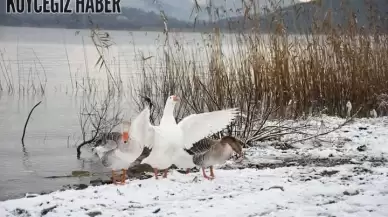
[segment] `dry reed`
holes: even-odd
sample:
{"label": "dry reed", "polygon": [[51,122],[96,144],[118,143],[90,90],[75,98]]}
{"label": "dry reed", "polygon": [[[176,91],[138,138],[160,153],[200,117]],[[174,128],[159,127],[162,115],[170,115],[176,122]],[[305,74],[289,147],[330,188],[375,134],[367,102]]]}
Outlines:
{"label": "dry reed", "polygon": [[[172,94],[178,94],[183,100],[177,110],[177,120],[190,113],[216,110],[231,107],[239,107],[243,114],[236,123],[239,136],[249,139],[259,132],[267,118],[295,118],[324,113],[346,117],[346,103],[350,100],[354,108],[362,108],[357,115],[362,116],[369,114],[369,110],[377,107],[376,98],[388,92],[388,36],[377,32],[365,32],[356,30],[353,25],[347,25],[346,29],[330,25],[330,13],[325,20],[314,20],[311,33],[302,35],[289,35],[283,27],[282,19],[275,19],[271,25],[277,27],[267,34],[263,34],[255,26],[248,31],[232,32],[232,40],[223,38],[219,28],[214,28],[209,40],[203,40],[204,50],[188,49],[180,41],[172,40],[165,44],[162,56],[155,57],[159,62],[153,64],[145,59],[142,63],[142,75],[137,93],[150,96],[155,103],[156,115],[160,117],[166,98]],[[231,48],[228,55],[224,55],[221,48],[225,45]],[[252,15],[249,22],[254,24],[255,20]],[[347,23],[352,24],[352,16]],[[166,33],[167,38],[171,36]]]}
{"label": "dry reed", "polygon": [[[209,43],[205,48],[206,58],[209,63],[207,66],[201,65],[202,60],[190,50],[184,50],[184,46],[177,41],[167,45],[162,65],[157,65],[151,70],[149,64],[143,63],[143,89],[154,89],[152,94],[161,95],[165,98],[173,92],[185,95],[192,95],[190,88],[200,90],[197,95],[209,97],[209,106],[213,109],[225,106],[235,106],[235,99],[231,99],[231,93],[237,94],[232,97],[241,99],[252,98],[258,101],[263,101],[264,96],[271,96],[275,105],[280,107],[279,115],[286,116],[286,108],[290,101],[296,104],[293,113],[298,116],[316,110],[321,110],[326,107],[328,114],[345,116],[345,104],[349,100],[357,107],[369,102],[377,95],[387,92],[388,60],[388,43],[386,35],[373,35],[359,32],[355,33],[350,25],[347,34],[339,34],[334,27],[329,31],[326,24],[326,35],[321,35],[319,31],[307,35],[295,36],[278,30],[265,36],[257,31],[234,33],[235,40],[227,41],[228,45],[235,48],[228,57],[223,56],[220,50],[222,37],[216,28]],[[156,67],[163,69],[157,72]]]}

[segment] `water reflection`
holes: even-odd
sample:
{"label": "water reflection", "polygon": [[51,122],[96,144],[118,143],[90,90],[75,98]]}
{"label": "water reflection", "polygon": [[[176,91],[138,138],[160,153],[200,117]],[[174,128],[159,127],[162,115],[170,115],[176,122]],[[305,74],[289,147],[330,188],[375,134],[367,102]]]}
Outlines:
{"label": "water reflection", "polygon": [[27,150],[24,145],[22,145],[23,159],[22,157],[23,161],[23,165],[25,165],[27,167],[25,164],[29,161],[29,152],[28,154]]}

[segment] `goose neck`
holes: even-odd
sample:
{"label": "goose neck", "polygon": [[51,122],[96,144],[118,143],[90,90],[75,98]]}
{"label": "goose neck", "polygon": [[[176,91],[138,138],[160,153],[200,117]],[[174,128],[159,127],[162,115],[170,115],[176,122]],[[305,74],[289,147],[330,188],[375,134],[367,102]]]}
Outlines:
{"label": "goose neck", "polygon": [[173,123],[177,124],[176,123],[175,119],[173,115],[174,108],[174,104],[170,103],[167,103],[165,107],[163,112],[163,116],[161,120],[161,123],[166,123],[170,124]]}

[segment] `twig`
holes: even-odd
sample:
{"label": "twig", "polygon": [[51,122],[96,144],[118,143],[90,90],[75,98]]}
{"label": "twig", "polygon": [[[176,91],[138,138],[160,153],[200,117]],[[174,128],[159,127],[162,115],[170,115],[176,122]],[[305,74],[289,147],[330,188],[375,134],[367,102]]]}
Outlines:
{"label": "twig", "polygon": [[301,142],[312,139],[316,138],[320,136],[326,135],[337,130],[341,128],[347,124],[351,121],[352,121],[355,116],[361,111],[362,107],[354,114],[354,115],[348,118],[345,122],[341,124],[337,127],[331,130],[327,131],[326,132],[315,135],[302,139],[293,141],[294,142],[289,143],[289,145],[291,145],[296,143]]}
{"label": "twig", "polygon": [[[113,95],[109,93],[108,94],[101,104],[92,102],[90,104],[88,109],[85,104],[83,109],[81,109],[79,119],[80,117],[80,122],[82,133],[82,139],[83,139],[82,143],[77,146],[77,159],[80,159],[81,153],[81,148],[86,145],[92,143],[96,142],[97,138],[101,135],[107,134],[111,133],[114,128],[122,122],[122,118],[120,118],[121,110],[117,110],[113,107],[115,115],[111,118],[109,118],[109,111],[111,103],[113,99]],[[88,125],[92,126],[92,135],[90,140],[86,140],[86,130]]]}
{"label": "twig", "polygon": [[40,105],[42,101],[38,102],[31,110],[32,111],[30,111],[24,126],[23,133],[21,140],[23,147],[25,146],[24,141],[24,139],[26,131],[27,125],[34,109],[39,105]]}
{"label": "twig", "polygon": [[80,159],[81,153],[81,148],[85,145],[92,143],[96,138],[98,134],[99,133],[95,133],[95,135],[89,140],[82,142],[77,148],[77,159]]}

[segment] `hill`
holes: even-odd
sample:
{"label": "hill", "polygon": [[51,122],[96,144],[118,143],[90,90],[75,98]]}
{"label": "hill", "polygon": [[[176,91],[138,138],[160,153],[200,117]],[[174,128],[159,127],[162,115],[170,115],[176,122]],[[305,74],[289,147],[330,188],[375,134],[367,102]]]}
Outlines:
{"label": "hill", "polygon": [[[133,0],[126,2],[122,1],[122,4],[128,7],[140,9],[144,11],[157,13],[162,9],[168,17],[170,17],[185,21],[193,21],[195,15],[190,16],[192,12],[194,7],[196,6],[194,0]],[[211,6],[213,7],[213,12],[217,7],[217,12],[220,17],[224,17],[237,16],[241,15],[241,9],[243,6],[243,1],[239,0],[211,0]],[[296,2],[300,2],[297,0],[260,0],[255,2],[261,8],[265,7],[270,9],[272,4],[281,7],[289,6]],[[196,0],[201,8],[198,12],[197,19],[200,20],[209,20],[209,12],[207,7],[210,3],[210,0]],[[245,0],[244,3],[249,3],[251,0]]]}
{"label": "hill", "polygon": [[344,29],[349,26],[349,17],[355,18],[356,22],[356,26],[358,30],[363,29],[366,31],[371,31],[371,29],[376,28],[381,32],[388,32],[388,1],[384,0],[353,0],[349,1],[341,0],[318,0],[310,2],[300,3],[277,10],[273,12],[266,13],[260,16],[259,19],[248,19],[241,16],[220,20],[219,25],[223,28],[229,28],[235,30],[240,30],[250,28],[259,23],[260,30],[264,32],[274,31],[277,26],[274,21],[281,21],[285,30],[291,33],[307,33],[312,31],[312,27],[316,24],[320,31],[325,32],[325,27],[322,23]]}

